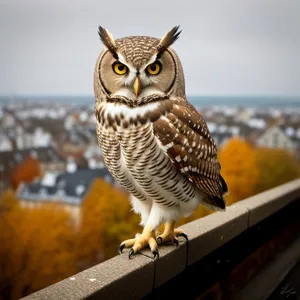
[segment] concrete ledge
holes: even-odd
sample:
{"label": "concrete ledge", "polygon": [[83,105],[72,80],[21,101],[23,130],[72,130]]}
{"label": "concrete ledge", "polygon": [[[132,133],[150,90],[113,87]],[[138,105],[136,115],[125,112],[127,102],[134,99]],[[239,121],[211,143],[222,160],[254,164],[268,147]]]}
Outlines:
{"label": "concrete ledge", "polygon": [[196,262],[212,251],[216,249],[246,230],[248,225],[248,209],[241,207],[235,207],[231,206],[227,208],[226,212],[217,212],[195,221],[186,224],[181,227],[187,234],[189,238],[188,253],[187,264],[190,265]]}
{"label": "concrete ledge", "polygon": [[127,253],[113,258],[35,293],[28,296],[24,299],[118,299],[141,299],[152,291],[183,271],[186,267],[195,263],[213,251],[259,222],[263,220],[297,199],[300,200],[300,179],[299,179],[247,199],[228,207],[226,212],[218,212],[180,227],[185,230],[189,237],[188,246],[183,241],[177,249],[174,245],[164,245],[159,247],[160,256],[159,260],[154,261],[146,250],[129,261]]}
{"label": "concrete ledge", "polygon": [[231,206],[236,207],[245,208],[249,210],[249,219],[248,228],[253,226],[264,219],[275,213],[287,205],[295,200],[300,197],[300,178],[290,182],[259,194],[241,201]]}
{"label": "concrete ledge", "polygon": [[180,245],[177,249],[174,244],[169,244],[163,245],[159,247],[160,258],[155,261],[155,275],[154,286],[155,288],[160,286],[180,273],[186,268],[187,246],[186,242],[180,241]]}
{"label": "concrete ledge", "polygon": [[87,299],[140,299],[152,291],[154,274],[154,261],[142,255],[135,256],[132,260],[129,260],[127,255],[121,255],[113,258],[57,283],[24,298],[25,299]]}
{"label": "concrete ledge", "polygon": [[[153,255],[149,249],[144,249],[139,253],[146,257],[150,259],[154,262],[155,269],[154,282],[154,289],[162,285],[174,277],[179,274],[186,268],[187,262],[187,243],[181,238],[179,238],[179,247],[177,247],[171,243],[166,243],[159,246],[159,259],[154,260]],[[128,249],[124,249],[124,253],[129,253]]]}

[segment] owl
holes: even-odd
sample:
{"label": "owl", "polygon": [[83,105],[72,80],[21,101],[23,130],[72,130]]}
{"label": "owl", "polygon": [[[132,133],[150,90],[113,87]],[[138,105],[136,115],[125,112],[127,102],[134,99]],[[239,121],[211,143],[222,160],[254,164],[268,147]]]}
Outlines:
{"label": "owl", "polygon": [[[158,258],[158,245],[168,241],[178,245],[178,237],[188,238],[182,229],[175,228],[176,221],[182,216],[187,217],[201,204],[213,210],[225,210],[226,204],[223,197],[227,190],[226,184],[220,173],[220,165],[218,161],[216,145],[202,116],[187,100],[185,93],[185,81],[181,63],[175,51],[170,47],[178,38],[181,32],[178,25],[169,31],[161,39],[145,36],[131,36],[114,40],[112,34],[106,29],[100,26],[98,32],[105,49],[100,54],[96,63],[94,75],[95,110],[97,138],[103,153],[104,162],[112,175],[132,196],[130,200],[134,211],[141,215],[142,233],[121,243],[119,250],[122,254],[123,248],[129,248],[129,258],[142,249],[149,246],[154,258]],[[159,233],[156,229],[163,224],[165,229]]]}

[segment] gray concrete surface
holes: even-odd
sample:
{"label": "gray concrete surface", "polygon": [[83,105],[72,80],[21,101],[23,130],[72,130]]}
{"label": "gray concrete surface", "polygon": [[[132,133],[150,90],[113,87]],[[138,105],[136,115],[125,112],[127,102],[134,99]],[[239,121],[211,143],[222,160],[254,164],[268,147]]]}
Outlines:
{"label": "gray concrete surface", "polygon": [[259,194],[236,203],[233,206],[245,208],[249,210],[249,222],[248,226],[251,227],[271,215],[275,213],[296,199],[300,197],[300,178],[290,182]]}

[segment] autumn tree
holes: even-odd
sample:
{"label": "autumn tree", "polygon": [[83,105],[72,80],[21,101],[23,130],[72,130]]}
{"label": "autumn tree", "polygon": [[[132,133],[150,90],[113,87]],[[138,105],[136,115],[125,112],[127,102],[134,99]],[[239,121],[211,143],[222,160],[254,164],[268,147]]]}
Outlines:
{"label": "autumn tree", "polygon": [[255,151],[253,147],[245,141],[237,137],[234,137],[227,142],[221,149],[219,153],[219,160],[222,167],[221,173],[227,184],[229,190],[229,194],[226,198],[227,202],[229,205],[235,202],[239,201],[248,197],[252,195],[256,192],[255,188],[258,176],[258,169],[256,164],[256,160]]}
{"label": "autumn tree", "polygon": [[132,212],[129,200],[128,194],[121,190],[117,189],[110,184],[101,179],[96,179],[84,198],[82,209],[82,220],[80,236],[81,245],[80,246],[82,257],[86,264],[90,265],[102,260],[116,255],[118,246],[123,240],[134,237],[135,233],[142,231],[139,225],[140,217]]}
{"label": "autumn tree", "polygon": [[13,188],[17,188],[20,183],[23,182],[30,182],[40,175],[40,164],[38,160],[30,156],[28,156],[25,160],[14,169],[13,174],[11,179]]}
{"label": "autumn tree", "polygon": [[28,294],[38,290],[63,279],[77,272],[77,250],[75,240],[75,232],[71,220],[70,215],[59,205],[44,204],[39,207],[31,208],[18,207],[3,213],[0,220],[0,299],[18,299]]}
{"label": "autumn tree", "polygon": [[8,190],[4,190],[1,196],[0,201],[0,218],[3,213],[4,213],[12,210],[17,208],[19,206],[19,202],[15,195],[14,191],[10,189],[6,189]]}
{"label": "autumn tree", "polygon": [[300,177],[300,166],[293,154],[283,149],[257,148],[255,152],[256,157],[256,161],[259,171],[259,177],[256,184],[256,192],[259,193],[285,183],[292,180]]}

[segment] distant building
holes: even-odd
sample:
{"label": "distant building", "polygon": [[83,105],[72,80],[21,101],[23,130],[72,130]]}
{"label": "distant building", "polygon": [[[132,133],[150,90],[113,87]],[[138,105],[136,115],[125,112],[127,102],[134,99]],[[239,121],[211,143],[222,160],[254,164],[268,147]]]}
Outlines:
{"label": "distant building", "polygon": [[1,128],[4,129],[10,128],[14,126],[15,126],[16,122],[13,114],[10,112],[6,110],[4,110],[1,115],[1,121],[0,119]]}
{"label": "distant building", "polygon": [[212,134],[214,140],[218,148],[219,148],[226,144],[229,139],[232,138],[232,134],[230,133],[216,133]]}
{"label": "distant building", "polygon": [[266,130],[257,140],[256,145],[261,147],[276,148],[280,148],[285,149],[289,151],[294,152],[296,151],[297,147],[293,141],[284,131],[281,126],[277,125],[274,125]]}
{"label": "distant building", "polygon": [[[26,140],[25,147],[23,148],[34,147],[47,147],[51,145],[51,143],[52,137],[50,133],[45,131],[43,128],[39,127],[33,127],[33,124],[30,128],[26,128]],[[19,149],[22,147],[18,147]]]}
{"label": "distant building", "polygon": [[244,109],[242,110],[238,113],[235,115],[235,118],[236,122],[240,122],[245,123],[247,124],[252,116],[253,116],[253,111],[249,109]]}
{"label": "distant building", "polygon": [[11,140],[12,139],[9,139],[7,135],[3,133],[0,133],[0,152],[9,151],[13,150],[13,144]]}
{"label": "distant building", "polygon": [[87,148],[84,153],[84,156],[87,161],[88,161],[88,166],[90,169],[101,168],[105,168],[105,165],[103,159],[102,151],[98,144],[96,143],[91,143]]}
{"label": "distant building", "polygon": [[32,149],[29,153],[35,158],[39,160],[41,167],[41,172],[42,176],[47,172],[64,172],[66,167],[66,162],[64,158],[52,147],[43,147],[39,148],[36,148],[36,150]]}
{"label": "distant building", "polygon": [[252,128],[262,129],[266,128],[266,121],[264,119],[260,118],[252,118],[248,120],[248,126]]}
{"label": "distant building", "polygon": [[64,172],[66,165],[65,160],[55,151],[53,147],[42,147],[38,148],[31,148],[23,150],[5,151],[0,153],[0,196],[3,190],[11,186],[11,179],[14,169],[26,159],[30,156],[36,159],[40,162],[41,172],[42,175],[48,172]]}
{"label": "distant building", "polygon": [[50,173],[46,173],[43,179],[40,181],[28,184],[21,184],[17,191],[17,196],[21,201],[21,205],[28,207],[34,207],[43,203],[60,203],[71,213],[75,221],[80,221],[80,207],[84,197],[93,182],[97,178],[102,178],[107,182],[114,183],[114,181],[107,169],[80,169],[70,173],[66,172],[61,174]]}

